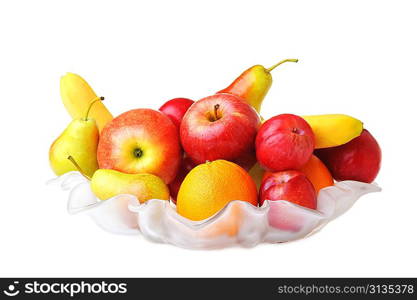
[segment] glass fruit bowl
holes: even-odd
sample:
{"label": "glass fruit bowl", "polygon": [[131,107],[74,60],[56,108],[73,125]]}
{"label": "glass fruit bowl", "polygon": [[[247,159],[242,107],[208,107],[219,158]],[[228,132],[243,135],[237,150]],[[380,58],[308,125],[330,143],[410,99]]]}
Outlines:
{"label": "glass fruit bowl", "polygon": [[170,201],[154,199],[140,204],[134,195],[119,195],[104,201],[98,200],[92,192],[90,186],[90,182],[77,172],[70,172],[48,182],[60,185],[63,190],[69,191],[69,196],[67,209],[70,214],[87,214],[104,230],[118,234],[142,234],[148,239],[155,242],[166,243],[185,248],[196,249],[214,249],[234,246],[253,247],[260,243],[278,243],[296,240],[306,237],[315,233],[332,220],[346,212],[362,195],[382,190],[375,184],[370,184],[354,181],[342,181],[321,190],[317,200],[317,210],[311,210],[283,200],[275,201],[265,201],[261,207],[256,207],[246,202],[236,200],[231,202],[214,216],[202,221],[192,221],[181,216],[176,212],[175,205]]}

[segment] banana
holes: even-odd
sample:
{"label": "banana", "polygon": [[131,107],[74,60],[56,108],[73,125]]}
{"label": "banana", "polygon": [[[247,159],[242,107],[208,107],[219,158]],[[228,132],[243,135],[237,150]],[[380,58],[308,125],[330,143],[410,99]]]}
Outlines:
{"label": "banana", "polygon": [[[72,73],[68,73],[61,77],[60,86],[61,97],[64,105],[73,119],[82,118],[84,115],[91,101],[97,97],[95,93],[88,83],[79,75]],[[96,120],[97,125],[100,131],[113,117],[103,103],[99,102],[98,101],[90,111],[90,117]]]}
{"label": "banana", "polygon": [[309,124],[313,130],[315,137],[315,149],[339,146],[348,142],[361,134],[363,129],[363,123],[359,120],[350,116],[342,114],[329,114],[323,115],[302,116]]}

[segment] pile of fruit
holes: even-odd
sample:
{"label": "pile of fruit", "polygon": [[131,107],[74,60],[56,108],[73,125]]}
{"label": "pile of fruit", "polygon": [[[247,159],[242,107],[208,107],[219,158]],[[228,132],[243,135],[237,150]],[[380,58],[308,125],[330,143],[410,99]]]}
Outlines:
{"label": "pile of fruit", "polygon": [[321,189],[333,185],[335,181],[351,180],[370,183],[375,179],[379,171],[381,160],[381,150],[375,138],[363,127],[363,123],[355,118],[341,114],[302,116],[290,114],[279,114],[265,121],[260,115],[261,104],[272,83],[271,70],[285,62],[298,62],[294,59],[287,59],[267,69],[259,65],[249,68],[226,88],[212,95],[197,101],[183,98],[176,98],[168,101],[157,110],[142,108],[130,110],[114,118],[102,102],[103,97],[98,97],[87,83],[78,75],[69,73],[61,78],[61,93],[63,104],[74,119],[50,147],[49,157],[52,170],[58,175],[77,170],[91,182],[91,189],[98,199],[106,200],[120,194],[132,194],[142,203],[153,198],[175,202],[178,214],[190,220],[198,221],[212,217],[233,200],[245,201],[255,206],[262,206],[265,200],[273,201],[285,200],[312,210],[317,209],[317,195]]}

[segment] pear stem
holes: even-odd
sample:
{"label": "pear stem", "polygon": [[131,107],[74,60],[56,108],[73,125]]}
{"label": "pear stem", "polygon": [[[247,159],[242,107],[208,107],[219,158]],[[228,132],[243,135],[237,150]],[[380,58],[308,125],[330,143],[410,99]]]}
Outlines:
{"label": "pear stem", "polygon": [[279,62],[271,67],[265,70],[268,72],[270,72],[280,65],[286,62],[296,62],[294,63],[298,62],[298,59],[287,59],[283,60]]}
{"label": "pear stem", "polygon": [[214,106],[214,119],[215,121],[219,120],[219,118],[218,113],[217,113],[220,106],[221,105],[217,104]]}
{"label": "pear stem", "polygon": [[94,103],[99,102],[97,101],[102,101],[106,98],[102,97],[97,97],[95,98],[91,101],[89,105],[86,113],[85,118],[84,120],[86,121],[88,120],[88,116],[91,109]]}
{"label": "pear stem", "polygon": [[83,176],[88,180],[91,181],[91,177],[90,177],[84,173],[80,166],[78,164],[75,160],[70,154],[67,158],[67,159],[71,161],[76,168],[81,174]]}

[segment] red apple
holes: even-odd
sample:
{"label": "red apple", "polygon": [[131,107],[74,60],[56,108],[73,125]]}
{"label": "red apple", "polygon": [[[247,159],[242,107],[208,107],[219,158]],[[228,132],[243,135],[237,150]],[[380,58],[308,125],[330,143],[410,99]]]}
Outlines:
{"label": "red apple", "polygon": [[302,172],[293,170],[272,173],[269,172],[265,173],[260,189],[260,206],[266,200],[270,200],[270,207],[268,213],[268,221],[270,226],[280,230],[296,232],[300,231],[308,220],[305,212],[276,200],[284,200],[312,209],[316,209],[317,205],[317,199],[316,192],[312,184]]}
{"label": "red apple", "polygon": [[177,128],[169,118],[161,112],[150,109],[135,109],[124,113],[109,122],[104,128],[101,133],[97,151],[97,159],[100,168],[117,170],[126,173],[150,173],[159,176],[168,184],[175,178],[181,161],[181,152]]}
{"label": "red apple", "polygon": [[372,136],[370,132],[364,129],[360,136],[343,145],[329,148],[318,149],[314,152],[326,165],[335,179],[339,181],[346,180],[354,180],[369,183],[373,182],[379,172],[381,161],[381,150],[376,139]]}
{"label": "red apple", "polygon": [[176,198],[180,187],[183,181],[186,176],[196,165],[187,155],[183,159],[180,167],[176,177],[175,178],[169,185],[170,195],[173,202],[176,203]]}
{"label": "red apple", "polygon": [[175,98],[168,101],[159,108],[159,110],[168,116],[174,123],[178,128],[179,129],[181,121],[183,117],[189,108],[194,102],[195,101],[185,98]]}
{"label": "red apple", "polygon": [[284,200],[312,209],[317,209],[317,197],[315,189],[312,183],[308,179],[304,173],[294,170],[289,170],[274,173],[266,172],[262,181],[260,189],[260,205],[262,205],[265,200]]}
{"label": "red apple", "polygon": [[248,171],[254,166],[257,161],[256,156],[255,150],[254,148],[250,151],[243,154],[237,158],[233,160],[233,162],[239,165],[247,171]]}
{"label": "red apple", "polygon": [[191,106],[185,115],[181,123],[180,134],[182,145],[188,156],[190,156],[194,162],[198,164],[219,159],[223,159],[232,161],[253,150],[256,134],[260,124],[260,118],[256,111],[249,105],[242,101],[239,97],[229,94],[217,94],[201,99]]}
{"label": "red apple", "polygon": [[293,169],[299,169],[309,161],[314,149],[314,135],[310,126],[305,120],[298,116],[290,114],[281,114],[266,121],[260,128],[256,138],[256,155],[259,162],[263,168],[272,171],[281,171]]}

